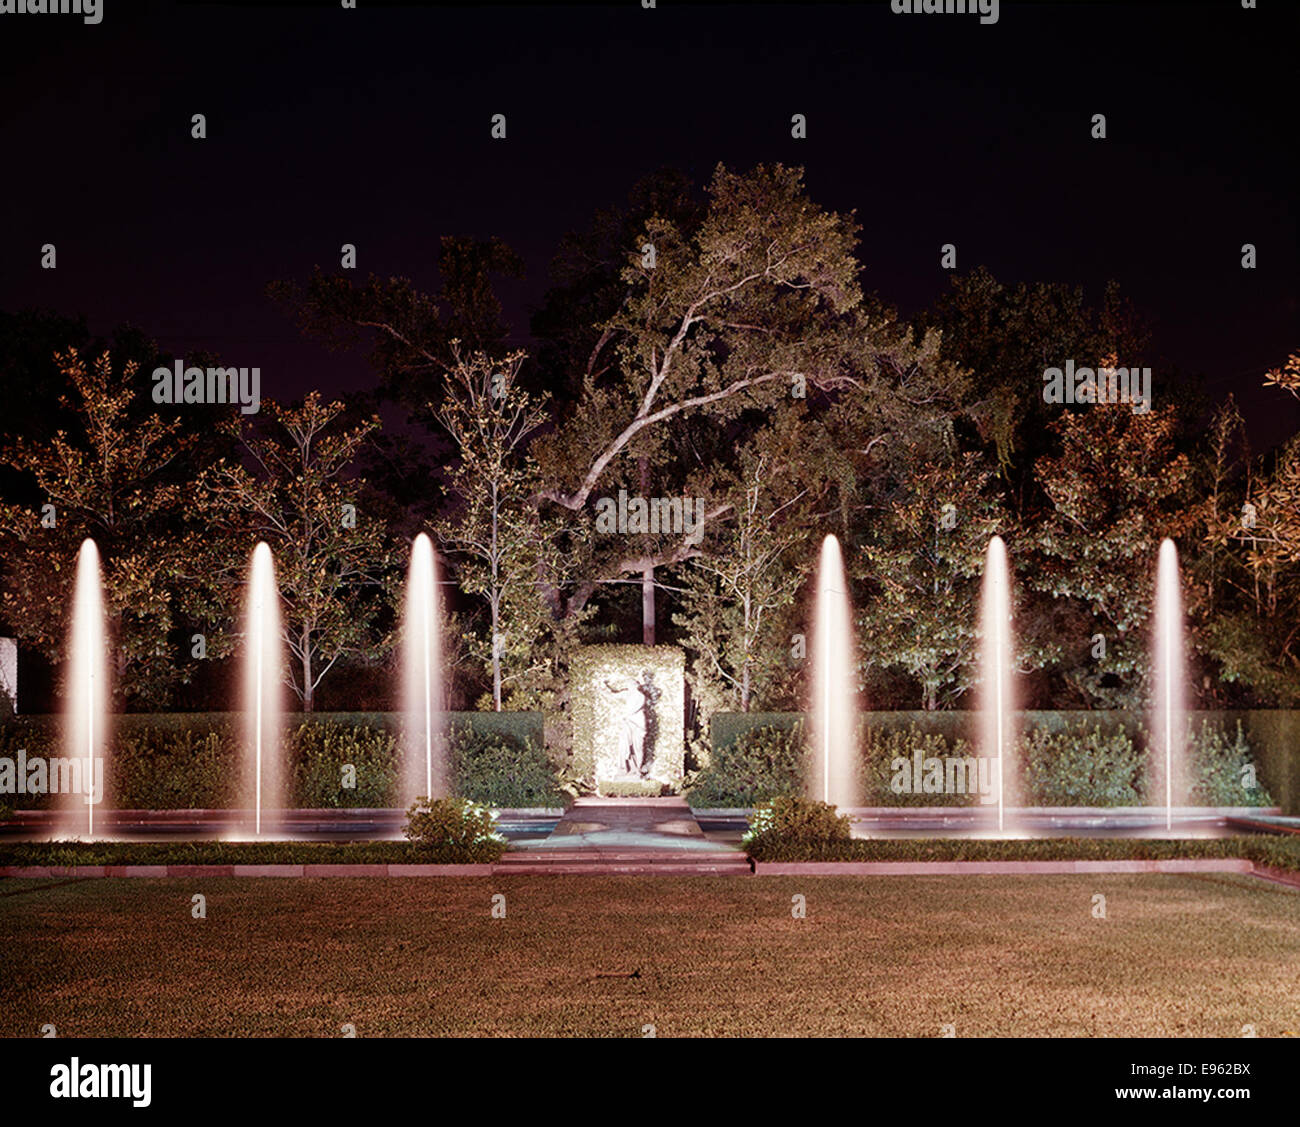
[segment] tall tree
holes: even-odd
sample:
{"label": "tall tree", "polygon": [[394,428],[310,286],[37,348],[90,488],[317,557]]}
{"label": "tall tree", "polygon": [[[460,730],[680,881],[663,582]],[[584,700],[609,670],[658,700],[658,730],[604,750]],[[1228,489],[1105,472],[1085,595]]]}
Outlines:
{"label": "tall tree", "polygon": [[417,420],[431,426],[439,401],[443,374],[452,361],[451,342],[455,340],[477,350],[499,351],[509,332],[493,283],[494,277],[520,277],[523,273],[523,260],[500,239],[477,240],[448,235],[440,240],[437,261],[442,284],[438,290],[426,294],[405,277],[380,278],[372,274],[360,285],[344,274],[329,274],[318,267],[303,286],[281,280],[268,287],[271,296],[294,314],[302,331],[336,349],[368,344],[371,364],[379,376],[380,396],[406,407]]}
{"label": "tall tree", "polygon": [[996,457],[1008,509],[1018,521],[1034,517],[1045,507],[1033,467],[1039,456],[1052,453],[1053,408],[1043,401],[1044,368],[1062,366],[1068,358],[1082,366],[1098,364],[1103,356],[1118,355],[1120,365],[1136,363],[1150,339],[1143,321],[1114,281],[1107,284],[1100,304],[1089,304],[1081,287],[1042,282],[1003,285],[983,266],[964,276],[952,276],[950,290],[920,318],[921,325],[941,330],[944,357],[971,370],[979,392],[968,408],[987,447]]}
{"label": "tall tree", "polygon": [[809,549],[810,491],[790,469],[795,451],[780,448],[780,431],[765,431],[766,441],[741,448],[734,467],[721,471],[711,491],[730,506],[730,518],[711,529],[706,553],[695,558],[687,568],[681,613],[676,618],[694,655],[693,684],[698,699],[716,695],[739,711],[750,711],[753,702],[787,664],[788,642],[777,631],[806,577],[804,565]]}
{"label": "tall tree", "polygon": [[1137,708],[1147,701],[1149,664],[1149,621],[1153,607],[1154,569],[1161,540],[1168,536],[1183,544],[1197,517],[1188,490],[1192,471],[1188,457],[1174,450],[1179,417],[1175,407],[1160,403],[1144,413],[1135,413],[1130,405],[1097,403],[1061,414],[1050,428],[1060,444],[1060,455],[1040,457],[1034,469],[1052,508],[1023,543],[1033,553],[1023,570],[1028,585],[1072,607],[1069,643],[1059,671],[1075,700],[1089,708]]}
{"label": "tall tree", "polygon": [[46,438],[14,437],[0,452],[0,461],[33,480],[38,504],[25,500],[0,504],[0,526],[8,538],[3,598],[6,616],[19,637],[53,661],[62,660],[72,600],[73,569],[81,540],[90,537],[97,541],[104,573],[104,598],[109,627],[115,699],[119,705],[165,703],[176,679],[186,675],[170,650],[169,636],[177,621],[177,608],[184,596],[182,543],[186,522],[193,509],[191,493],[175,467],[195,445],[193,436],[182,435],[179,417],[167,420],[141,407],[140,363],[133,359],[115,366],[107,350],[88,366],[75,347],[58,353],[55,360],[70,389],[61,399],[62,409],[77,423]]}
{"label": "tall tree", "polygon": [[900,672],[917,686],[919,707],[929,710],[953,706],[975,682],[978,645],[979,591],[987,545],[994,532],[1005,532],[1004,519],[991,485],[992,471],[974,451],[916,450],[916,465],[863,546],[856,572],[866,579],[867,594],[857,621],[863,671]]}
{"label": "tall tree", "polygon": [[[242,575],[254,542],[264,539],[273,550],[283,607],[282,621],[285,642],[292,659],[289,683],[305,711],[312,712],[317,687],[336,662],[345,657],[377,658],[392,640],[383,623],[391,612],[397,552],[377,506],[366,505],[366,479],[351,475],[367,438],[381,426],[377,415],[349,424],[341,402],[324,403],[315,391],[298,408],[263,400],[270,424],[260,429],[241,415],[224,424],[238,440],[252,468],[228,459],[204,471],[202,503],[215,535],[227,546],[223,565],[211,569],[233,585]],[[210,617],[228,617],[224,609],[209,607]]]}
{"label": "tall tree", "polygon": [[[750,407],[770,408],[789,396],[792,384],[829,388],[853,383],[850,314],[860,301],[853,250],[857,229],[853,219],[825,211],[808,200],[800,170],[777,165],[738,175],[719,165],[709,189],[708,211],[695,232],[685,231],[667,217],[653,217],[627,252],[621,278],[627,290],[618,310],[601,325],[582,378],[581,393],[555,431],[540,438],[535,451],[547,484],[538,499],[576,514],[624,481],[640,481],[640,465],[661,462],[670,431],[695,415],[726,422]],[[594,561],[591,576],[563,600],[556,589],[550,592],[557,615],[582,607],[600,584],[634,576],[651,585],[655,569],[679,564],[701,553],[689,533],[647,552],[633,544],[615,543]],[[726,503],[710,503],[704,514],[706,523],[729,511]]]}
{"label": "tall tree", "polygon": [[491,670],[493,708],[502,710],[505,665],[525,661],[545,627],[543,604],[535,597],[538,570],[555,566],[556,530],[545,528],[530,499],[537,486],[535,468],[526,456],[526,440],[548,419],[547,396],[534,396],[518,383],[524,353],[515,350],[498,361],[481,350],[462,355],[458,342],[452,342],[445,398],[434,414],[452,438],[459,461],[448,469],[455,503],[438,525],[439,537],[448,550],[460,557],[458,580],[463,591],[483,597],[488,609],[487,639],[475,639],[477,652]]}
{"label": "tall tree", "polygon": [[[1248,694],[1247,703],[1293,706],[1300,701],[1300,436],[1293,436],[1268,457],[1253,463],[1244,452],[1233,458],[1228,452],[1245,427],[1231,403],[1220,411],[1210,432],[1213,461],[1212,487],[1203,503],[1207,594],[1197,616],[1197,642],[1216,663],[1219,680]],[[1292,354],[1285,364],[1266,373],[1264,383],[1300,398],[1300,354]]]}

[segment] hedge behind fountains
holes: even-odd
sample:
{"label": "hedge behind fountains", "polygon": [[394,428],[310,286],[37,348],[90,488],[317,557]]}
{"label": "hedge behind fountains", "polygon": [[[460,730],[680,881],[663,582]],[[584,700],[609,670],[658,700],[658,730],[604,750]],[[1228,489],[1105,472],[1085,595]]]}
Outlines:
{"label": "hedge behind fountains", "polygon": [[[1014,718],[1023,802],[1032,806],[1148,806],[1148,762],[1144,715],[1119,712],[1020,712]],[[1188,801],[1199,806],[1281,806],[1284,813],[1300,814],[1300,712],[1262,711],[1189,713]],[[688,797],[695,808],[750,807],[777,796],[801,794],[811,766],[803,713],[723,713],[712,717],[712,763],[698,775]],[[978,712],[872,712],[860,717],[859,804],[867,806],[965,806],[979,803],[979,793],[900,793],[892,786],[899,760],[959,759],[980,754]]]}
{"label": "hedge behind fountains", "polygon": [[[116,809],[223,809],[237,806],[244,766],[242,716],[229,713],[172,714],[114,716],[108,772],[108,807]],[[381,808],[398,806],[400,713],[319,713],[306,717],[295,713],[285,717],[286,782],[289,808]],[[566,802],[543,748],[543,713],[456,712],[447,714],[452,773],[458,795],[494,806],[562,806]],[[57,717],[19,717],[0,724],[0,756],[16,760],[19,749],[44,758],[67,755],[60,741]],[[0,794],[0,808],[39,809],[49,805],[49,796]],[[354,786],[344,786],[344,765],[353,766]]]}

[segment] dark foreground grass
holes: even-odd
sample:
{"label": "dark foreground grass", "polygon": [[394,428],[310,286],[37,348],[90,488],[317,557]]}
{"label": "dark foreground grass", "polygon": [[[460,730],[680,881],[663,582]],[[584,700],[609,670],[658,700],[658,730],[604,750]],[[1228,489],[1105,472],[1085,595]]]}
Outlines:
{"label": "dark foreground grass", "polygon": [[[574,1035],[638,1037],[648,1024],[660,1035],[856,1035],[935,1036],[950,1022],[958,1035],[1239,1036],[1248,1024],[1264,1037],[1300,1029],[1300,893],[1248,877],[1147,875],[886,878],[524,877],[469,879],[265,879],[0,881],[0,1035],[33,1037],[48,1022],[63,1036],[337,1036],[350,1023],[359,1035]],[[507,918],[491,918],[493,894],[505,894]],[[207,919],[192,918],[193,895],[206,896]],[[806,897],[807,918],[792,917],[794,896]]]}

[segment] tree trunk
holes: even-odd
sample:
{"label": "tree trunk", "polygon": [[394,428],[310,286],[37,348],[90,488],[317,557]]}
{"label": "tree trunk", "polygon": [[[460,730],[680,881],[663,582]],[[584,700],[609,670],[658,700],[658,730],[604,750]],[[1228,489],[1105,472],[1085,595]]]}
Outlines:
{"label": "tree trunk", "polygon": [[502,711],[501,691],[501,662],[499,634],[500,609],[502,593],[499,574],[500,557],[499,538],[499,520],[500,498],[497,481],[493,480],[491,487],[491,509],[492,517],[491,540],[491,634],[494,710],[498,712]]}
{"label": "tree trunk", "polygon": [[498,712],[502,711],[502,704],[501,689],[502,685],[501,660],[499,634],[499,607],[494,599],[491,607],[492,617],[491,629],[492,649],[493,689],[494,709]]}
{"label": "tree trunk", "polygon": [[742,667],[741,694],[741,712],[749,712],[751,669],[752,662],[750,641],[753,636],[751,629],[751,615],[752,605],[750,591],[747,587],[743,599],[743,626],[745,645]]}
{"label": "tree trunk", "polygon": [[303,689],[302,705],[304,713],[312,713],[314,692],[312,681],[312,668],[310,638],[310,633],[304,626],[301,636],[302,645]]}
{"label": "tree trunk", "polygon": [[654,646],[656,641],[655,620],[655,601],[654,568],[648,568],[643,571],[642,578],[643,636],[643,645]]}
{"label": "tree trunk", "polygon": [[[643,644],[650,646],[655,645],[655,607],[654,570],[651,566],[643,571],[642,578]],[[649,483],[647,458],[641,457],[639,461],[641,492],[642,498],[648,501]]]}

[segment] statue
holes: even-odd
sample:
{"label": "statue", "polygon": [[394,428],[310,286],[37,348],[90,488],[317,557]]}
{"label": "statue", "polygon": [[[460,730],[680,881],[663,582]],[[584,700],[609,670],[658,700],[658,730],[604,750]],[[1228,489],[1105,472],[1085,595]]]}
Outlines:
{"label": "statue", "polygon": [[619,738],[618,762],[627,777],[647,778],[648,768],[645,757],[645,741],[647,725],[646,709],[647,699],[642,686],[633,678],[622,684],[606,681],[606,687],[616,695],[627,694]]}

